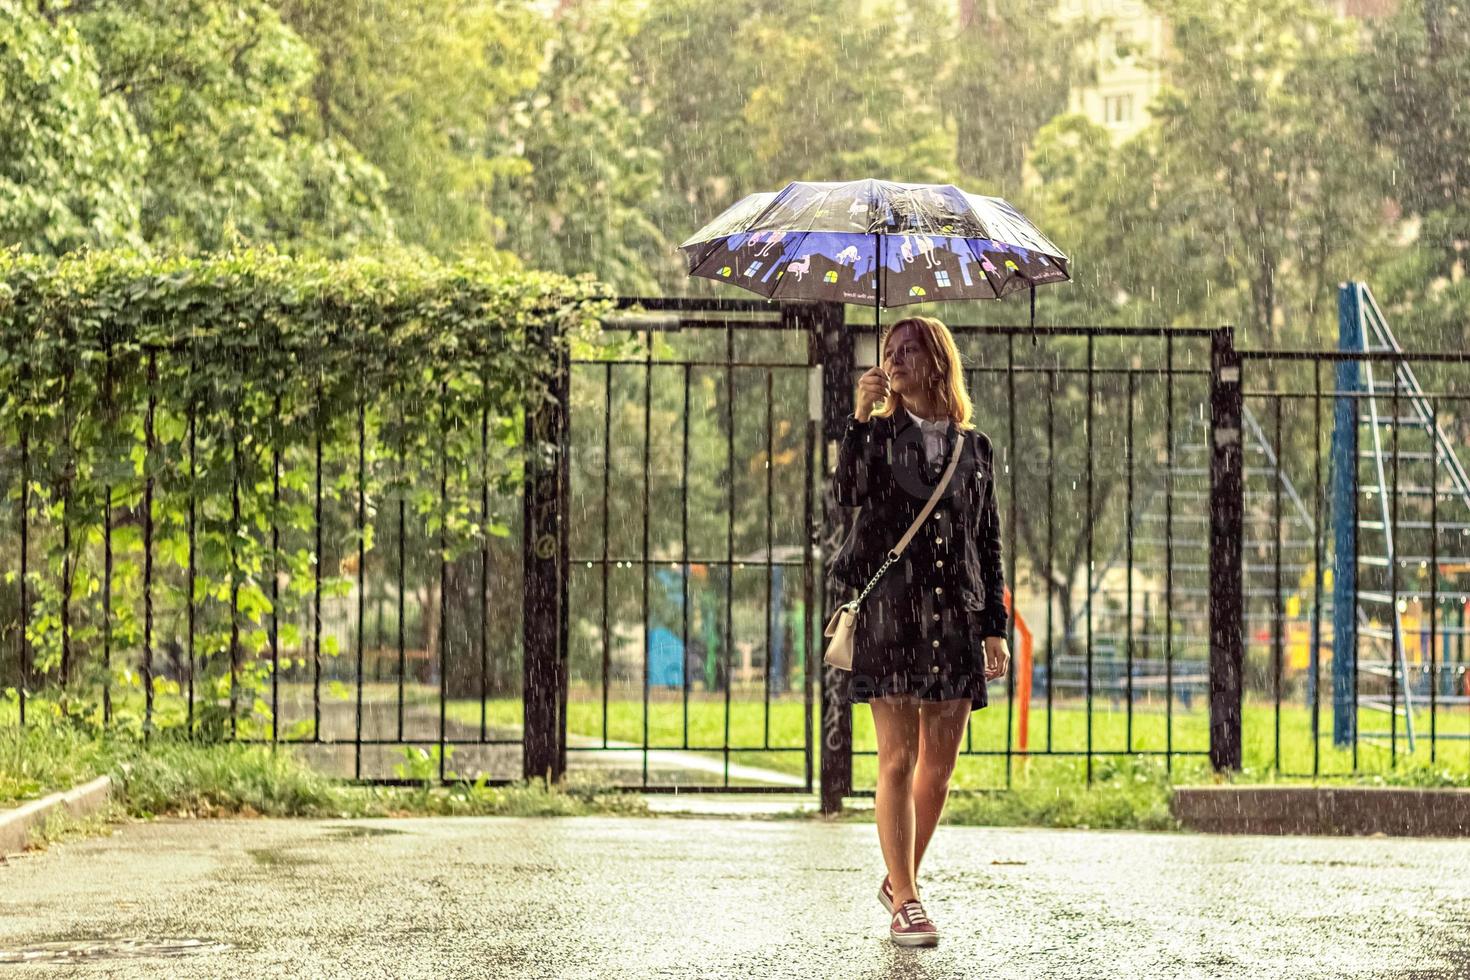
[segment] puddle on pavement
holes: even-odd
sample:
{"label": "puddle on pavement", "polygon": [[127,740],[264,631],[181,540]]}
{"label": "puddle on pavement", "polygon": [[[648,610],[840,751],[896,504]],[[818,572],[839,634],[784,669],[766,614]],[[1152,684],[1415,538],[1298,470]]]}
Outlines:
{"label": "puddle on pavement", "polygon": [[334,840],[403,835],[405,831],[381,827],[350,825],[334,825],[326,828],[326,838]]}
{"label": "puddle on pavement", "polygon": [[233,948],[228,944],[209,940],[170,938],[155,939],[122,938],[114,939],[76,940],[36,944],[22,949],[0,949],[0,964],[47,963],[92,960],[178,956],[190,954],[224,952]]}

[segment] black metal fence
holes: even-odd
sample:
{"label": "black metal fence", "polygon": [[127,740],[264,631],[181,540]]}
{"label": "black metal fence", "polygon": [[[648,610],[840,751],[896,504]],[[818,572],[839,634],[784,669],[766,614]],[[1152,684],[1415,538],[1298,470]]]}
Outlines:
{"label": "black metal fence", "polygon": [[[825,803],[872,791],[877,753],[867,714],[846,707],[843,673],[822,669],[822,628],[840,596],[825,587],[823,559],[847,531],[829,485],[856,378],[871,363],[872,325],[846,325],[840,305],[627,298],[606,322],[602,348],[574,351],[556,367],[551,399],[516,416],[463,410],[473,371],[442,385],[439,400],[412,404],[364,377],[348,414],[321,412],[310,379],[238,400],[68,403],[67,419],[108,418],[106,448],[84,448],[75,428],[0,433],[3,473],[0,616],[0,710],[23,724],[38,693],[50,709],[97,694],[100,723],[301,745],[333,772],[365,780],[486,778],[493,782],[588,768],[642,790],[811,791],[819,778]],[[1012,628],[1013,669],[971,720],[960,762],[965,786],[1008,786],[1022,771],[1048,765],[1089,781],[1127,757],[1153,758],[1165,769],[1248,766],[1319,775],[1446,758],[1470,742],[1466,631],[1470,592],[1449,560],[1470,555],[1470,488],[1453,450],[1465,441],[1463,354],[1236,351],[1231,329],[958,326],[951,327],[963,351],[978,424],[995,445]],[[100,499],[67,498],[65,468],[108,465],[117,476]],[[153,379],[190,364],[158,350],[136,367]],[[1389,385],[1342,374],[1347,363],[1389,371]],[[312,438],[286,443],[278,429],[303,425]],[[1357,726],[1363,711],[1385,718],[1384,731]],[[524,465],[524,487],[501,477]]]}
{"label": "black metal fence", "polygon": [[504,472],[521,464],[516,415],[493,412],[476,367],[437,378],[437,400],[415,399],[381,385],[372,364],[363,363],[345,411],[328,405],[320,378],[292,377],[277,385],[242,370],[234,391],[193,383],[202,372],[188,349],[146,347],[116,356],[109,350],[73,352],[88,368],[7,390],[13,429],[0,433],[0,560],[5,572],[0,601],[0,714],[25,725],[39,708],[79,724],[132,730],[148,737],[201,737],[299,745],[329,771],[352,778],[392,780],[484,774],[503,782],[522,772],[519,492],[505,489]]}
{"label": "black metal fence", "polygon": [[1339,351],[1242,351],[1248,367],[1245,406],[1252,423],[1246,470],[1246,579],[1257,583],[1243,620],[1247,646],[1247,705],[1260,765],[1290,775],[1321,777],[1392,771],[1407,765],[1455,773],[1470,768],[1470,652],[1466,644],[1470,589],[1470,484],[1462,460],[1470,431],[1470,351],[1408,353],[1401,348],[1365,287],[1350,283],[1341,290]]}

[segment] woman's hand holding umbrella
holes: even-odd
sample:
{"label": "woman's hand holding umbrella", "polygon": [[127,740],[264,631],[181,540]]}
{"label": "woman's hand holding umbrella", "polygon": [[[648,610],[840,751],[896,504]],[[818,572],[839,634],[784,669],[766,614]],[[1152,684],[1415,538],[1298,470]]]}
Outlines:
{"label": "woman's hand holding umbrella", "polygon": [[860,422],[867,422],[876,403],[888,399],[891,389],[889,376],[881,366],[876,365],[863,374],[858,383],[858,392],[855,409],[855,417]]}

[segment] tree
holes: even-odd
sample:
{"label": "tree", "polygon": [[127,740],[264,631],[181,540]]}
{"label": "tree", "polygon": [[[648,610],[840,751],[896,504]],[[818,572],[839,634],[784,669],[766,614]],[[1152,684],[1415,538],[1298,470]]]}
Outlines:
{"label": "tree", "polygon": [[570,274],[592,273],[625,294],[656,291],[657,257],[672,249],[653,220],[653,205],[662,181],[659,152],[647,146],[636,109],[628,47],[639,21],[618,3],[591,2],[566,6],[554,16],[537,84],[512,104],[506,142],[517,150],[525,166],[505,178],[505,192],[496,203],[503,222],[502,243],[529,264]]}
{"label": "tree", "polygon": [[149,244],[191,250],[217,250],[237,239],[315,245],[337,253],[390,233],[382,199],[384,179],[347,142],[328,136],[320,140],[292,128],[289,120],[306,93],[316,66],[313,52],[265,0],[139,0],[130,3],[58,4],[52,7],[58,30],[76,29],[98,58],[100,92],[121,97],[148,146],[145,179],[139,192],[143,236]]}
{"label": "tree", "polygon": [[1402,340],[1429,348],[1462,348],[1470,337],[1465,324],[1470,311],[1470,288],[1464,280],[1465,255],[1470,246],[1470,163],[1464,148],[1470,145],[1470,123],[1462,109],[1470,95],[1470,10],[1438,0],[1410,0],[1373,32],[1373,43],[1364,51],[1357,75],[1368,128],[1377,145],[1393,153],[1395,175],[1389,192],[1408,217],[1417,221],[1417,238],[1388,262],[1379,266],[1374,286],[1384,300],[1414,311]]}
{"label": "tree", "polygon": [[281,17],[317,51],[318,69],[299,102],[293,124],[322,141],[342,141],[354,147],[387,178],[385,197],[400,239],[444,256],[465,249],[483,250],[495,238],[509,213],[501,196],[503,181],[528,169],[513,143],[512,105],[537,83],[542,46],[549,29],[544,18],[521,0],[430,0],[412,5],[383,0],[281,0]]}
{"label": "tree", "polygon": [[122,97],[100,86],[98,59],[73,24],[54,24],[14,0],[0,0],[0,127],[7,136],[0,143],[0,243],[17,244],[31,252],[59,254],[84,245],[104,247],[141,243],[139,201],[144,180],[146,147]]}
{"label": "tree", "polygon": [[1310,319],[1331,305],[1332,288],[1381,224],[1381,158],[1367,150],[1356,154],[1344,150],[1367,145],[1355,104],[1345,97],[1356,48],[1353,28],[1310,0],[1154,0],[1153,6],[1173,27],[1173,45],[1163,64],[1168,82],[1149,110],[1155,122],[1144,138],[1157,165],[1150,169],[1153,185],[1144,217],[1168,207],[1161,202],[1185,200],[1191,204],[1190,224],[1149,228],[1159,252],[1171,253],[1182,238],[1193,248],[1197,228],[1208,234],[1213,281],[1242,295],[1242,340],[1262,329],[1273,346],[1288,340],[1314,340]]}
{"label": "tree", "polygon": [[982,5],[973,0],[962,0],[958,44],[954,45],[951,75],[955,97],[941,100],[955,120],[958,168],[965,173],[995,183],[1004,195],[1020,193],[1025,157],[1039,129],[1066,109],[1069,91],[1096,73],[1082,61],[1086,41],[1097,34],[1098,20],[1083,17],[1060,23],[1056,16],[1058,5],[1050,0],[990,0]]}
{"label": "tree", "polygon": [[[663,235],[677,243],[744,194],[777,189],[792,180],[827,180],[866,177],[941,183],[954,178],[954,135],[939,110],[950,15],[934,0],[876,6],[859,19],[842,0],[808,0],[778,8],[751,0],[715,5],[688,0],[670,0],[651,9],[633,44],[635,81],[641,94],[645,138],[664,160],[664,189],[658,200],[655,220]],[[671,258],[659,276],[667,289],[689,289],[681,262]]]}

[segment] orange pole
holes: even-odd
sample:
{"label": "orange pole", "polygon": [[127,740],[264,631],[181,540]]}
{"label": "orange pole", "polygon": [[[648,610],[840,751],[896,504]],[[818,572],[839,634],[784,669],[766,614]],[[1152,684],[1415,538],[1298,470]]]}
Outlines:
{"label": "orange pole", "polygon": [[1017,682],[1017,695],[1019,707],[1018,751],[1026,754],[1029,744],[1029,713],[1032,690],[1033,634],[1024,618],[1015,611],[1010,588],[1006,586],[1004,594],[1004,603],[1014,619],[1019,649],[1015,652],[1014,675]]}

